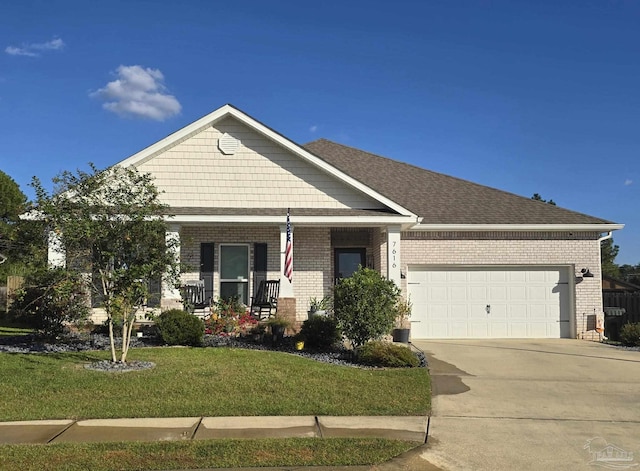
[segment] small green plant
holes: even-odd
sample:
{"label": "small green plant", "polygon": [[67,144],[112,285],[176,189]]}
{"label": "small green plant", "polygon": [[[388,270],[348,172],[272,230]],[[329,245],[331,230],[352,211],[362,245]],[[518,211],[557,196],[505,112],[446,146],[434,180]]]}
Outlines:
{"label": "small green plant", "polygon": [[396,306],[396,315],[395,324],[397,328],[410,328],[410,323],[409,318],[411,317],[412,309],[412,304],[409,297],[405,298],[403,297],[399,297]]}
{"label": "small green plant", "polygon": [[310,298],[309,302],[310,308],[308,309],[312,312],[325,311],[331,308],[331,303],[332,299],[331,296],[326,296],[322,298],[314,297]]}
{"label": "small green plant", "polygon": [[202,320],[195,316],[185,311],[177,309],[173,309],[161,313],[156,320],[156,325],[163,341],[169,345],[177,345],[200,346],[203,344],[204,334],[204,324]]}
{"label": "small green plant", "polygon": [[265,322],[266,325],[272,327],[279,327],[288,328],[292,327],[292,324],[290,320],[284,317],[276,315],[276,316],[270,318],[266,321]]}
{"label": "small green plant", "polygon": [[369,366],[388,367],[415,367],[419,366],[420,362],[416,355],[410,349],[406,347],[382,341],[371,341],[357,348],[355,352],[356,362]]}
{"label": "small green plant", "polygon": [[300,335],[305,342],[307,348],[319,350],[331,350],[341,339],[341,334],[336,321],[333,317],[327,316],[313,316],[302,324]]}
{"label": "small green plant", "polygon": [[351,277],[340,279],[334,287],[334,315],[345,336],[350,340],[354,347],[363,345],[370,340],[376,340],[391,332],[396,318],[396,305],[401,292],[393,281],[385,279],[380,273],[372,269],[360,267]]}
{"label": "small green plant", "polygon": [[279,345],[283,341],[286,329],[291,328],[293,323],[288,319],[284,317],[276,315],[265,322],[265,323],[270,329],[272,336],[272,341],[273,345]]}
{"label": "small green plant", "polygon": [[620,331],[620,338],[622,345],[627,346],[635,347],[640,345],[640,323],[631,323],[623,326]]}

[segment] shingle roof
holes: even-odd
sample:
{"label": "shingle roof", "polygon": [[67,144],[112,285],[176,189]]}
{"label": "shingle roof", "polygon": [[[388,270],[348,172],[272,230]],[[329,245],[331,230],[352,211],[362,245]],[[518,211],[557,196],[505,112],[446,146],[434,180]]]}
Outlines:
{"label": "shingle roof", "polygon": [[503,191],[424,169],[330,141],[325,139],[320,139],[301,146],[313,154],[381,194],[423,218],[422,224],[612,224],[611,222]]}

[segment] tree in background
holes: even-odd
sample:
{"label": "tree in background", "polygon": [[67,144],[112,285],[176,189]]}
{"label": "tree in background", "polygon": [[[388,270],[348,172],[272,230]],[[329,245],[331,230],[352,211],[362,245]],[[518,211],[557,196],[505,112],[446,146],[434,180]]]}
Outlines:
{"label": "tree in background", "polygon": [[13,179],[0,170],[0,253],[6,257],[6,261],[0,265],[0,280],[4,282],[7,274],[19,273],[23,274],[31,268],[44,266],[44,253],[42,224],[28,223],[20,219],[20,215],[24,213],[27,208],[27,198]]}
{"label": "tree in background", "polygon": [[603,274],[616,278],[620,278],[620,270],[617,264],[615,263],[615,259],[619,251],[619,246],[614,244],[613,238],[609,238],[601,242],[601,268]]}
{"label": "tree in background", "polygon": [[18,185],[10,176],[0,170],[0,254],[4,254],[0,261],[11,260],[10,253],[15,245],[15,228],[16,224],[19,220],[19,216],[23,210],[27,200],[25,195],[23,194]]}
{"label": "tree in background", "polygon": [[[165,239],[166,225],[163,218],[167,207],[159,201],[159,193],[149,174],[141,174],[136,168],[115,166],[101,172],[91,164],[92,172],[64,172],[54,179],[56,190],[52,195],[48,193],[36,177],[32,184],[36,193],[36,208],[41,217],[58,236],[59,249],[65,252],[68,269],[94,275],[88,283],[91,290],[102,298],[106,313],[111,343],[112,362],[126,362],[133,325],[137,314],[149,292],[149,281],[161,278],[169,285],[177,283],[178,267],[174,252],[178,241]],[[114,327],[121,327],[122,341],[119,358],[116,354]]]}
{"label": "tree in background", "polygon": [[634,265],[625,264],[620,266],[619,265],[620,277],[621,279],[629,283],[634,284],[640,286],[640,264]]}
{"label": "tree in background", "polygon": [[540,194],[536,193],[534,193],[534,195],[530,198],[533,200],[538,201],[549,204],[555,206],[556,206],[556,204],[552,199],[548,200],[543,199]]}

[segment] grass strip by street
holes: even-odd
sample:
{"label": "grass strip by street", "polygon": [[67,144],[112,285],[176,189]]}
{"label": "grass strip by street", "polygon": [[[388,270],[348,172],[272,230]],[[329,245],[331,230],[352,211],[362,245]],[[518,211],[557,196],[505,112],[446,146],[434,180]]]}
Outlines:
{"label": "grass strip by street", "polygon": [[297,438],[291,439],[179,441],[175,442],[143,442],[86,444],[8,445],[0,446],[0,470],[45,471],[70,471],[91,469],[92,471],[149,470],[284,466],[340,466],[377,464],[388,460],[416,446],[416,443],[381,439],[327,439]]}
{"label": "grass strip by street", "polygon": [[0,421],[13,421],[47,419],[85,419],[143,417],[253,416],[286,415],[427,415],[430,409],[430,391],[428,371],[424,368],[392,369],[363,369],[326,364],[288,353],[227,348],[139,348],[131,352],[131,359],[154,362],[157,366],[150,370],[121,373],[107,373],[84,369],[86,363],[108,358],[108,352],[25,354],[0,354],[0,361]]}

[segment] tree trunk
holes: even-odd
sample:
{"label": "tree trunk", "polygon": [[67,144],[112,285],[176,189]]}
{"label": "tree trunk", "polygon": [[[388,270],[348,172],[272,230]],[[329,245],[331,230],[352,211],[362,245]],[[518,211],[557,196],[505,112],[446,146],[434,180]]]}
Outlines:
{"label": "tree trunk", "polygon": [[121,357],[120,360],[123,364],[125,362],[126,354],[126,339],[127,323],[126,318],[123,318],[122,333],[121,332],[122,338],[121,353]]}
{"label": "tree trunk", "polygon": [[134,313],[127,316],[123,324],[123,344],[121,362],[125,363],[130,346],[131,336],[135,318],[135,310]]}
{"label": "tree trunk", "polygon": [[110,344],[111,348],[112,362],[114,363],[117,361],[116,356],[114,337],[113,328],[113,322],[111,317],[109,317],[108,322],[109,330]]}

